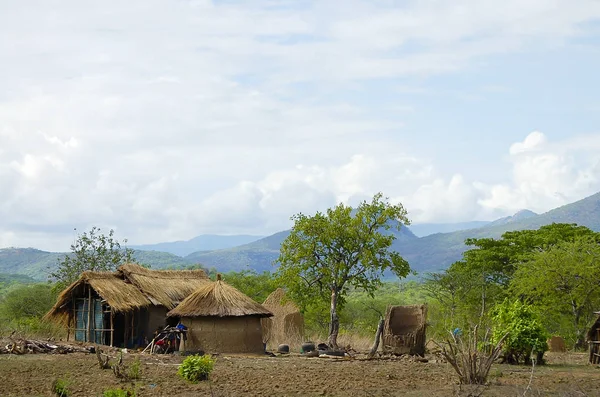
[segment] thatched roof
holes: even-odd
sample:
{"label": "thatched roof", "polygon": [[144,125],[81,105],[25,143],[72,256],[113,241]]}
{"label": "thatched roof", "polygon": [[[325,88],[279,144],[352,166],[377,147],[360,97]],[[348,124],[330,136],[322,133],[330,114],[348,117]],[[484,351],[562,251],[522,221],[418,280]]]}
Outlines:
{"label": "thatched roof", "polygon": [[217,281],[203,285],[176,307],[167,314],[168,316],[189,317],[211,316],[215,317],[229,317],[250,316],[269,317],[273,314],[258,303],[235,288],[218,279]]}
{"label": "thatched roof", "polygon": [[199,288],[211,281],[203,270],[154,270],[148,269],[136,264],[126,264],[118,267],[117,274],[128,280],[144,294],[155,305],[162,305],[169,309],[173,309],[184,299]]}
{"label": "thatched roof", "polygon": [[282,288],[278,288],[268,296],[263,303],[263,306],[272,312],[276,314],[280,313],[283,315],[291,313],[299,312],[299,308],[295,303],[288,299],[287,300],[285,292]]}
{"label": "thatched roof", "polygon": [[74,295],[77,295],[77,291],[85,284],[89,284],[98,294],[104,300],[110,305],[115,312],[125,312],[142,307],[151,306],[151,301],[134,286],[126,282],[114,273],[108,272],[95,272],[87,271],[82,273],[79,279],[70,285],[59,294],[56,304],[52,308],[45,316],[46,319],[50,319],[54,321],[61,322],[67,321],[66,316],[72,308],[70,304]]}

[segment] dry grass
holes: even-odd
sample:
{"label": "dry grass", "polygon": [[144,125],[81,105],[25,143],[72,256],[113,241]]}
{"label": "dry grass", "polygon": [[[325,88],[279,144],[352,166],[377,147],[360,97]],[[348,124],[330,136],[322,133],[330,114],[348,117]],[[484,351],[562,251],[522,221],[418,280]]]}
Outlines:
{"label": "dry grass", "polygon": [[286,299],[285,291],[279,287],[269,295],[262,305],[274,315],[270,318],[264,318],[260,321],[263,328],[263,340],[274,345],[285,343],[289,339],[291,334],[295,338],[302,338],[304,331],[304,319],[297,306],[292,302]]}
{"label": "dry grass", "polygon": [[209,316],[225,317],[230,316],[254,316],[267,317],[272,316],[271,312],[232,286],[220,280],[216,280],[218,281],[205,283],[176,307],[168,313],[168,316],[188,317]]}

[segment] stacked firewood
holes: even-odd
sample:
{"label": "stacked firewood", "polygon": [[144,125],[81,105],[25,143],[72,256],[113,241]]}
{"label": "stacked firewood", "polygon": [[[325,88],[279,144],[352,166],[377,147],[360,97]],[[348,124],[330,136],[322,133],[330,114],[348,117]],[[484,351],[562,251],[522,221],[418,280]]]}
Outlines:
{"label": "stacked firewood", "polygon": [[44,341],[20,338],[16,339],[11,338],[10,342],[4,346],[0,346],[0,354],[64,354],[78,352],[83,352],[88,353],[93,352],[94,347],[85,347],[62,344],[58,344]]}

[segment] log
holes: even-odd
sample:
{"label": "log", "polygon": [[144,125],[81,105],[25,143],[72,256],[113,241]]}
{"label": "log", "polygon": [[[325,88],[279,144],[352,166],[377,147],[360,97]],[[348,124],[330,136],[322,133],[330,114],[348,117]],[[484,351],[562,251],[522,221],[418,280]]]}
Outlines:
{"label": "log", "polygon": [[371,359],[374,357],[378,349],[381,337],[382,332],[383,332],[385,321],[382,317],[379,322],[375,337],[374,343],[368,355],[368,358]]}

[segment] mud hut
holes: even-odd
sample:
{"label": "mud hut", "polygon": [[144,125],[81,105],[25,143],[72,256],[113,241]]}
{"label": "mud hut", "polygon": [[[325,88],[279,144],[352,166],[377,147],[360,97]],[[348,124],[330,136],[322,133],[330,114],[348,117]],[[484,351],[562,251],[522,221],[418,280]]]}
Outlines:
{"label": "mud hut", "polygon": [[425,356],[427,305],[409,305],[407,306],[389,306],[386,313],[383,335],[383,352],[400,355],[407,354]]}
{"label": "mud hut", "polygon": [[278,288],[269,295],[262,305],[273,314],[273,317],[260,319],[263,330],[263,342],[276,346],[280,344],[288,344],[295,340],[301,340],[304,335],[304,319],[298,307],[292,302],[286,299],[285,292],[282,288]]}
{"label": "mud hut", "polygon": [[587,337],[589,345],[589,362],[592,364],[600,364],[600,311],[593,313],[599,316],[588,332]]}
{"label": "mud hut", "polygon": [[169,317],[179,318],[181,322],[188,329],[185,343],[180,344],[180,350],[191,351],[201,351],[213,353],[262,353],[264,349],[262,338],[261,318],[273,316],[273,314],[261,305],[231,286],[222,281],[219,274],[217,281],[202,286],[189,296],[179,305],[168,313]]}
{"label": "mud hut", "polygon": [[164,327],[167,323],[167,313],[200,286],[210,282],[205,272],[201,270],[180,271],[166,270],[150,270],[135,264],[127,264],[120,267],[114,272],[83,272],[79,279],[70,285],[59,295],[56,303],[44,318],[66,326],[68,338],[73,334],[75,340],[115,346],[134,347],[144,345],[147,340],[151,340],[156,329]]}

